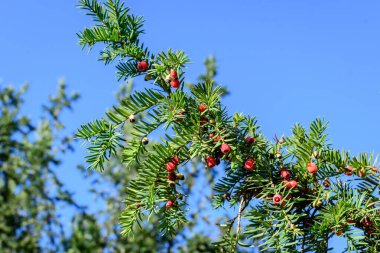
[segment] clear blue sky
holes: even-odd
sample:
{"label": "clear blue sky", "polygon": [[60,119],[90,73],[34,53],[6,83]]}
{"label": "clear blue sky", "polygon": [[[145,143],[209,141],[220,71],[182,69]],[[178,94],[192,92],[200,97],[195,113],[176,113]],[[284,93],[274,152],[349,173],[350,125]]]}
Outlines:
{"label": "clear blue sky", "polygon": [[[219,68],[218,82],[228,85],[231,95],[224,100],[230,112],[243,112],[247,114],[256,115],[264,133],[268,136],[287,134],[295,121],[306,124],[316,117],[323,117],[330,122],[330,138],[337,148],[345,147],[355,153],[362,151],[380,153],[380,114],[380,2],[375,0],[361,1],[344,0],[328,1],[256,1],[151,1],[126,1],[134,13],[146,16],[144,41],[153,51],[164,50],[168,48],[186,50],[192,62],[188,69],[188,81],[194,81],[197,75],[203,71],[202,60],[212,52],[217,57]],[[85,16],[75,6],[76,0],[47,1],[25,1],[3,1],[1,5],[0,26],[0,76],[5,84],[13,83],[18,86],[26,81],[30,81],[30,90],[27,96],[28,106],[25,112],[34,117],[40,114],[40,105],[56,88],[58,78],[65,77],[70,89],[79,91],[82,96],[73,113],[65,113],[64,118],[68,131],[73,132],[81,124],[102,116],[104,111],[114,103],[114,94],[120,84],[116,80],[113,66],[104,67],[97,59],[97,51],[88,54],[77,45],[76,32],[91,24],[90,18]],[[83,185],[74,165],[82,162],[83,151],[65,157],[65,169],[60,174],[70,188],[77,191],[77,200],[86,203],[92,203],[81,189]],[[136,85],[145,85],[140,81]]]}

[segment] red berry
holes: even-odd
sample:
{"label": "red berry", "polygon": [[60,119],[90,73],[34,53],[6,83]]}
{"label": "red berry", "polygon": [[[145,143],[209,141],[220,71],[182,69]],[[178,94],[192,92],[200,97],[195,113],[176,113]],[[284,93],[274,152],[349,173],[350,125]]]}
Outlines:
{"label": "red berry", "polygon": [[180,164],[179,163],[179,158],[176,156],[172,158],[171,162],[176,165]]}
{"label": "red berry", "polygon": [[365,217],[362,221],[361,224],[365,227],[370,227],[372,225],[372,221],[370,219]]}
{"label": "red berry", "polygon": [[298,185],[297,181],[293,180],[291,180],[290,179],[289,184],[291,188],[295,188],[299,186]]}
{"label": "red berry", "polygon": [[309,162],[307,165],[308,172],[313,174],[317,172],[318,168],[317,169],[317,165],[312,162]]}
{"label": "red berry", "polygon": [[255,160],[252,158],[250,158],[246,160],[244,166],[245,169],[249,171],[250,171],[254,170],[255,166]]}
{"label": "red berry", "polygon": [[345,169],[345,173],[347,176],[351,176],[353,173],[353,168],[351,166],[347,166]]}
{"label": "red berry", "polygon": [[140,61],[137,65],[137,69],[142,72],[146,71],[148,68],[148,63],[145,61]]}
{"label": "red berry", "polygon": [[223,143],[221,146],[221,152],[224,154],[226,154],[230,152],[231,151],[231,147],[226,143]]}
{"label": "red berry", "polygon": [[288,190],[291,189],[298,187],[298,185],[297,181],[293,180],[288,181],[286,180],[284,181],[283,182],[283,183]]}
{"label": "red berry", "polygon": [[206,159],[206,164],[208,168],[211,168],[215,166],[216,165],[216,161],[214,157],[212,156],[208,156]]}
{"label": "red berry", "polygon": [[171,87],[176,88],[178,88],[180,85],[180,83],[178,79],[174,79],[176,80],[172,80],[170,83]]}
{"label": "red berry", "polygon": [[329,180],[328,179],[327,177],[323,182],[322,185],[326,188],[330,187],[331,184]]}
{"label": "red berry", "polygon": [[173,200],[168,200],[166,204],[166,208],[169,208],[173,206],[174,202]]}
{"label": "red berry", "polygon": [[205,111],[207,109],[207,105],[204,103],[200,103],[202,104],[199,104],[198,108],[201,113]]}
{"label": "red berry", "polygon": [[343,230],[338,230],[340,231],[335,231],[335,233],[337,236],[341,236],[343,232]]}
{"label": "red berry", "polygon": [[347,219],[346,222],[349,223],[354,223],[356,222],[352,219]]}
{"label": "red berry", "polygon": [[169,173],[167,177],[170,181],[176,181],[177,177],[176,173]]}
{"label": "red berry", "polygon": [[289,179],[291,175],[290,171],[286,170],[281,170],[280,174],[281,172],[281,177],[284,179]]}
{"label": "red berry", "polygon": [[177,72],[173,69],[171,69],[170,72],[170,77],[173,79],[177,79],[178,77]]}
{"label": "red berry", "polygon": [[172,162],[168,162],[166,165],[166,170],[169,172],[174,172],[176,168],[176,165]]}
{"label": "red berry", "polygon": [[254,137],[247,137],[245,140],[246,144],[248,145],[252,145],[255,141]]}
{"label": "red berry", "polygon": [[275,194],[273,198],[273,203],[277,205],[281,203],[282,199],[282,196],[279,194]]}
{"label": "red berry", "polygon": [[213,138],[214,141],[217,142],[220,140],[220,136],[215,136],[214,138],[214,134],[211,133],[209,136],[209,138]]}

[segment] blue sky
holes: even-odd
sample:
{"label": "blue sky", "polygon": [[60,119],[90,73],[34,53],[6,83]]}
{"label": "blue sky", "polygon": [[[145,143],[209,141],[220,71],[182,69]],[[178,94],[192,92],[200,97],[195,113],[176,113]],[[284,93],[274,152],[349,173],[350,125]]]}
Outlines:
{"label": "blue sky", "polygon": [[[380,1],[362,1],[343,0],[329,1],[248,1],[150,1],[127,1],[135,14],[144,15],[146,21],[144,41],[154,51],[167,50],[168,48],[185,50],[192,62],[187,71],[188,81],[194,81],[203,70],[202,59],[212,53],[218,58],[219,72],[217,79],[220,83],[228,86],[231,93],[224,101],[230,112],[242,112],[256,116],[266,136],[288,134],[292,125],[296,122],[307,124],[316,117],[322,117],[330,122],[329,133],[335,147],[348,149],[355,153],[362,151],[380,153],[379,111],[380,85]],[[73,132],[79,125],[102,116],[104,111],[114,103],[114,95],[120,84],[116,80],[114,67],[97,62],[97,51],[88,54],[77,45],[76,32],[91,24],[90,18],[83,15],[81,10],[75,8],[76,0],[47,1],[3,1],[1,5],[0,26],[0,77],[5,85],[11,83],[18,86],[28,80],[30,84],[30,90],[26,97],[28,105],[24,112],[33,117],[40,116],[40,104],[46,100],[48,94],[55,91],[58,78],[65,77],[70,89],[81,92],[82,98],[77,104],[74,113],[66,113],[63,118],[69,132]],[[75,165],[82,162],[83,150],[78,146],[79,152],[64,157],[65,164],[60,174],[70,188],[78,192],[77,199],[86,203],[92,203],[82,189],[83,183],[76,172]],[[137,80],[136,85],[145,85],[141,80]]]}

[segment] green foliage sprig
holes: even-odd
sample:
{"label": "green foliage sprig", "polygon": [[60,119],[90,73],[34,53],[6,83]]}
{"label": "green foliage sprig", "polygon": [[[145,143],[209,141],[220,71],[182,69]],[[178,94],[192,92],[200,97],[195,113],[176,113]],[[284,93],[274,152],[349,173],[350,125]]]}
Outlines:
{"label": "green foliage sprig", "polygon": [[[143,20],[129,14],[130,10],[118,1],[109,0],[104,4],[94,1],[82,0],[80,6],[95,18],[96,26],[79,33],[80,44],[89,47],[102,42],[105,46],[99,59],[107,63],[117,60],[118,78],[126,78],[144,75],[146,80],[157,87],[136,93],[108,114],[107,124],[113,131],[107,136],[90,135],[99,132],[95,122],[81,127],[78,137],[89,139],[83,132],[93,139],[89,148],[90,156],[99,158],[97,163],[89,166],[102,169],[107,154],[101,150],[100,143],[111,143],[111,136],[120,136],[120,128],[133,115],[148,111],[145,118],[132,125],[133,140],[128,140],[123,150],[125,163],[134,161],[139,173],[127,188],[126,208],[121,217],[122,235],[129,235],[133,232],[134,224],[142,222],[143,215],[158,215],[163,234],[173,236],[186,220],[186,203],[182,196],[181,181],[173,178],[192,159],[199,159],[205,162],[208,170],[222,162],[224,174],[214,187],[213,205],[217,208],[228,206],[237,208],[237,214],[220,226],[227,228],[224,236],[215,245],[223,251],[235,252],[239,246],[253,247],[257,244],[261,252],[328,252],[329,240],[335,235],[347,238],[347,251],[378,252],[379,227],[378,200],[379,171],[372,155],[364,154],[353,156],[347,152],[334,149],[327,141],[327,123],[319,119],[314,120],[307,129],[298,124],[294,126],[292,135],[270,142],[261,134],[255,118],[241,114],[229,115],[220,100],[223,90],[205,77],[203,82],[186,88],[184,84],[185,67],[189,60],[184,52],[170,50],[156,54],[152,53],[137,40],[142,31]],[[166,132],[149,153],[143,148],[152,132],[162,126]],[[142,154],[148,158],[140,162]],[[148,68],[138,67],[142,63]],[[172,161],[178,158],[179,162]]]}

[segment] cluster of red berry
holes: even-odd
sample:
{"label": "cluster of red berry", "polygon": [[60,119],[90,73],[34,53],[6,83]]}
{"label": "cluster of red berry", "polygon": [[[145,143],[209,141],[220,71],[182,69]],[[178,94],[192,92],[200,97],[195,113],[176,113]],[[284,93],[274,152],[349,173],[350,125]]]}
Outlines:
{"label": "cluster of red berry", "polygon": [[[168,173],[167,177],[169,181],[169,185],[170,187],[174,187],[177,180],[184,180],[184,175],[180,173],[176,173],[177,167],[179,165],[180,161],[178,157],[176,156],[174,156],[170,161],[166,163],[166,170]],[[169,199],[166,204],[166,208],[169,208],[173,206],[175,202],[175,200],[171,199]]]}
{"label": "cluster of red berry", "polygon": [[[287,190],[289,190],[294,189],[298,187],[298,183],[296,180],[292,179],[290,179],[291,177],[292,176],[290,171],[288,170],[283,166],[281,166],[280,171],[280,175],[282,179],[283,177],[283,184]],[[277,205],[281,204],[282,206],[286,204],[286,202],[281,200],[283,199],[282,195],[278,194],[275,194],[273,198],[273,202],[276,206]],[[318,171],[317,165],[315,163],[311,162],[310,161],[307,165],[307,169],[309,173],[314,174]],[[288,198],[291,198],[291,195],[288,195]]]}
{"label": "cluster of red berry", "polygon": [[[180,84],[180,80],[179,82],[177,71],[171,68],[170,73],[166,78],[165,81],[172,87],[176,89],[179,88]],[[138,71],[142,72],[146,72],[148,70],[149,66],[148,62],[144,60],[138,62],[136,67]],[[148,80],[151,78],[149,77],[145,79]]]}
{"label": "cluster of red berry", "polygon": [[[215,166],[220,164],[220,160],[223,156],[225,158],[224,159],[228,161],[230,159],[228,155],[230,153],[231,149],[231,148],[227,142],[223,142],[220,147],[220,151],[219,149],[214,155],[209,155],[206,159],[206,164],[208,168],[211,168]],[[244,165],[244,169],[250,171],[254,170],[256,163],[254,158],[248,157],[245,161]],[[245,143],[249,146],[251,146],[255,141],[256,140],[252,137],[248,137],[245,139]],[[211,133],[210,135],[209,133],[209,138],[216,142],[220,142],[220,136],[215,136],[215,134]]]}
{"label": "cluster of red berry", "polygon": [[173,69],[172,70],[171,68],[170,73],[166,78],[165,81],[170,84],[171,87],[176,89],[179,88],[180,84],[180,80],[179,82],[177,71]]}
{"label": "cluster of red berry", "polygon": [[[223,158],[228,161],[230,159],[228,155],[230,153],[231,149],[231,148],[228,143],[222,140],[222,143],[220,147],[220,150],[218,150],[211,155],[207,156],[205,161],[208,168],[212,168],[215,166],[220,164],[220,159]],[[201,124],[205,123],[209,121],[208,118],[203,115],[205,111],[207,111],[208,107],[206,103],[200,103],[198,107],[198,109],[201,115],[200,119],[201,123]],[[254,169],[255,165],[255,160],[252,158],[248,158],[245,162],[244,168],[250,171]],[[210,133],[208,137],[217,143],[221,140],[220,135],[217,133]],[[248,146],[251,146],[255,141],[256,140],[252,137],[247,137],[245,141]]]}
{"label": "cluster of red berry", "polygon": [[[212,168],[220,164],[221,160],[229,161],[231,157],[230,153],[232,149],[228,142],[221,138],[221,133],[212,131],[207,136],[217,144],[217,149],[215,150],[205,158],[205,163],[208,168]],[[166,164],[166,169],[168,173],[167,177],[170,187],[174,188],[177,180],[184,180],[184,175],[176,172],[179,161],[178,157],[174,155]],[[290,170],[281,164],[279,174],[283,184],[286,190],[292,190],[298,188],[297,177],[293,176]],[[251,136],[245,138],[245,143],[244,154],[248,154],[245,157],[243,168],[248,171],[253,171],[256,166],[256,161],[250,154],[249,148],[255,143],[255,138]],[[372,222],[369,218],[365,218],[360,221],[351,219],[347,219],[347,223],[363,227],[367,233],[371,234],[373,230]],[[212,124],[214,120],[207,117],[209,106],[203,102],[198,105],[198,109],[200,113],[200,121],[201,125],[208,123]],[[180,87],[177,71],[172,68],[164,80],[167,84],[176,89]],[[293,197],[291,194],[286,194],[285,197],[278,193],[273,195],[272,201],[274,205],[286,206],[287,200]],[[308,173],[315,175],[318,171],[318,167],[314,162],[310,161],[306,166]],[[137,65],[137,69],[142,72],[148,71],[149,65],[146,61],[140,61]],[[343,233],[347,225],[346,223],[340,226],[331,229],[339,236]],[[168,209],[175,205],[178,196],[168,199],[165,206]],[[350,166],[344,168],[344,173],[349,176],[350,176],[357,172]],[[274,158],[282,159],[281,152],[278,151],[274,154],[270,154]],[[331,185],[330,181],[326,178],[323,182],[322,185],[327,188]],[[366,169],[362,169],[357,174],[361,177],[366,175]],[[186,111],[185,110],[178,112],[179,117],[185,115]],[[131,115],[128,119],[132,122],[135,122],[135,116]],[[148,143],[148,139],[144,137],[143,141],[144,145]],[[319,200],[314,206],[319,206],[323,203]],[[282,139],[277,142],[282,145],[285,140]],[[226,200],[230,198],[229,193],[226,193]],[[179,122],[184,118],[179,118],[174,121]],[[312,190],[308,189],[308,193],[312,192]]]}
{"label": "cluster of red berry", "polygon": [[364,231],[371,235],[374,231],[373,223],[368,217],[364,217],[361,221],[357,221],[353,219],[350,218],[346,219],[346,223],[344,223],[336,227],[331,227],[331,228],[337,236],[341,236],[346,229],[347,229],[347,225],[352,225],[357,227],[361,227],[365,230]]}

